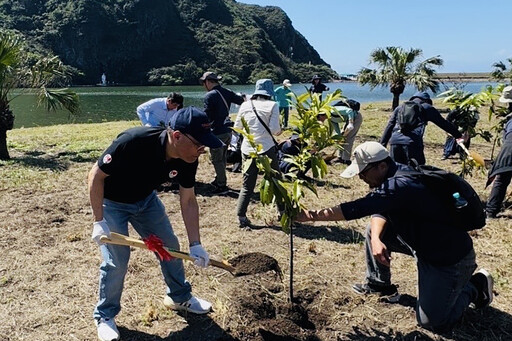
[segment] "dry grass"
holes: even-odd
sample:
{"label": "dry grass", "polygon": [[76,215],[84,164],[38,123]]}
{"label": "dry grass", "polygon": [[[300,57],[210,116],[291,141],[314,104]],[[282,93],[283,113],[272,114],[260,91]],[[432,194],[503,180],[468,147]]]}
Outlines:
{"label": "dry grass", "polygon": [[[99,256],[98,248],[89,239],[92,219],[86,191],[86,175],[91,165],[118,132],[137,124],[132,122],[61,126],[12,130],[8,137],[12,160],[0,163],[0,250],[0,340],[96,340],[96,332],[92,320],[92,312],[96,299]],[[365,269],[362,234],[368,219],[336,223],[317,223],[298,227],[296,231],[295,291],[299,297],[307,298],[310,320],[316,325],[315,338],[323,340],[512,340],[511,300],[512,248],[511,210],[507,209],[505,217],[491,221],[484,229],[474,234],[478,266],[488,268],[495,278],[497,295],[491,307],[481,312],[467,312],[464,323],[449,335],[436,335],[417,327],[413,307],[380,302],[374,297],[361,297],[351,292],[350,285],[363,279]],[[240,307],[238,298],[262,291],[277,304],[286,302],[289,273],[288,254],[288,237],[276,226],[274,209],[252,202],[247,215],[262,228],[248,232],[238,229],[235,213],[236,193],[226,197],[208,196],[206,184],[212,180],[212,167],[204,156],[200,163],[197,191],[201,214],[203,243],[213,257],[230,258],[249,252],[261,252],[276,258],[284,272],[284,280],[262,276],[235,277],[216,268],[201,270],[188,263],[186,269],[188,279],[193,285],[194,293],[213,302],[215,311],[206,317],[184,316],[165,310],[161,302],[164,286],[157,262],[152,254],[143,250],[133,250],[122,300],[123,309],[117,319],[124,340],[243,340],[262,339],[254,328],[259,318]],[[319,187],[319,197],[307,197],[309,207],[318,208],[361,197],[368,189],[359,179],[345,180],[338,176],[344,166],[331,166],[326,185]],[[397,254],[392,266],[394,280],[411,301],[416,295],[416,269],[412,258]],[[387,120],[386,103],[363,107],[364,122],[358,141],[367,140],[380,135]],[[459,166],[454,160],[439,162],[445,133],[435,126],[428,127],[426,152],[429,163],[455,171]],[[176,193],[160,193],[182,245],[187,246]],[[490,189],[484,189],[485,175],[477,175],[469,180],[485,200]],[[490,155],[490,149],[483,141],[475,140],[472,148],[484,155]],[[228,173],[230,187],[239,190],[241,183],[241,174]]]}

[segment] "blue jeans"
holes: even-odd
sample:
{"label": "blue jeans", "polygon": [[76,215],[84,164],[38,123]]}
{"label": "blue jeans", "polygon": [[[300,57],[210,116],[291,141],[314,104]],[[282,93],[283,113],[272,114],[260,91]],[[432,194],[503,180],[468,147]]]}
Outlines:
{"label": "blue jeans", "polygon": [[[154,192],[142,200],[132,204],[122,203],[104,199],[103,206],[103,214],[111,232],[128,235],[128,221],[142,238],[146,238],[151,235],[155,235],[161,239],[166,247],[176,250],[180,248],[178,240],[174,233],[163,204]],[[99,291],[99,300],[93,314],[93,318],[113,318],[118,314],[121,308],[120,303],[124,280],[130,256],[130,247],[108,244],[100,245],[103,261],[100,266]],[[167,288],[167,294],[176,302],[184,302],[191,298],[191,286],[185,279],[183,263],[181,259],[174,258],[169,261],[160,261],[160,265]]]}
{"label": "blue jeans", "polygon": [[[470,251],[462,260],[455,264],[447,266],[435,266],[417,257],[414,251],[399,241],[396,235],[391,232],[388,227],[381,238],[382,242],[387,246],[388,250],[413,255],[417,261],[418,279],[418,294],[416,310],[417,322],[423,327],[440,332],[451,327],[460,320],[464,311],[477,296],[477,289],[469,281],[476,267],[474,250]],[[371,237],[370,228],[368,224],[366,236],[367,283],[379,285],[387,285],[391,284],[390,268],[378,263],[373,256],[371,248]]]}

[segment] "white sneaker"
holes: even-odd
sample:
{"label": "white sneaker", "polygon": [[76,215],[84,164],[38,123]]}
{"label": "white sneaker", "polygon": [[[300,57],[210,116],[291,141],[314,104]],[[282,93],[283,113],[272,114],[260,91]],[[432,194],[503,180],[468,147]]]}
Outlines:
{"label": "white sneaker", "polygon": [[115,323],[115,322],[114,318],[102,318],[98,320],[96,320],[98,336],[99,340],[104,341],[112,341],[119,340],[120,336],[119,332]]}
{"label": "white sneaker", "polygon": [[172,300],[168,295],[166,295],[163,302],[165,306],[171,309],[176,310],[182,310],[197,314],[205,314],[211,311],[212,307],[211,303],[200,298],[197,298],[193,296],[187,301],[181,303],[177,303]]}

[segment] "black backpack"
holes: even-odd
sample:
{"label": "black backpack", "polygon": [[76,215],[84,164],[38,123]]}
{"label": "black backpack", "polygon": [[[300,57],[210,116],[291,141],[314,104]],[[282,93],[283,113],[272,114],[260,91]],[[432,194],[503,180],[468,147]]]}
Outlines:
{"label": "black backpack", "polygon": [[[399,176],[411,177],[417,179],[435,194],[441,200],[443,205],[448,208],[451,215],[450,219],[452,224],[457,227],[468,231],[483,228],[486,224],[486,217],[485,208],[478,195],[469,183],[457,175],[435,167],[426,165],[418,165],[413,162],[412,167],[414,171],[399,171],[395,174]],[[457,191],[463,200],[467,201],[467,205],[461,207],[457,207],[456,202],[453,196]]]}
{"label": "black backpack", "polygon": [[406,134],[410,132],[419,126],[424,124],[425,120],[424,108],[421,104],[414,101],[405,101],[402,105],[398,112],[397,118],[397,122],[400,128],[401,132]]}

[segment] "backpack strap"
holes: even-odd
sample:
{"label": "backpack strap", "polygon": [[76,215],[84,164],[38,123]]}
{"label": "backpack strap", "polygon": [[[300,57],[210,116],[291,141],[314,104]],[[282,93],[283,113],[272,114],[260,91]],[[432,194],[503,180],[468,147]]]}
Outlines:
{"label": "backpack strap", "polygon": [[253,110],[257,118],[269,134],[273,141],[277,150],[279,148],[278,145],[277,141],[276,141],[271,132],[269,127],[268,126],[262,119],[259,115],[257,111],[254,106],[252,99],[251,98],[250,102]]}

